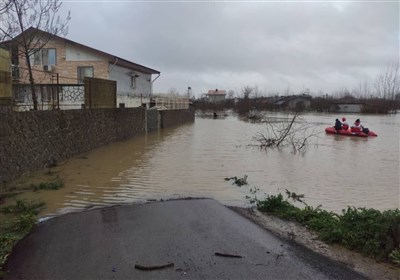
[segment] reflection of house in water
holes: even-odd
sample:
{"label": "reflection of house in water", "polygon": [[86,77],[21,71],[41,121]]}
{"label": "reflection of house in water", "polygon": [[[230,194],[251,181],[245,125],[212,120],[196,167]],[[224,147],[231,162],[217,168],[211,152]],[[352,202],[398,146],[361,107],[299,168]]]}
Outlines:
{"label": "reflection of house in water", "polygon": [[[33,53],[30,57],[38,98],[38,103],[44,108],[49,105],[56,96],[61,93],[60,99],[56,101],[69,103],[68,108],[81,108],[83,101],[83,82],[85,77],[113,80],[117,82],[117,104],[122,104],[126,107],[135,107],[140,106],[144,103],[149,103],[155,79],[151,75],[160,75],[159,71],[147,67],[61,37],[33,28],[30,28],[23,33],[33,44],[37,41],[47,41],[44,47]],[[21,50],[17,42],[23,37],[19,35],[13,40],[0,43],[2,47],[11,51],[13,68],[13,84],[18,85],[14,89],[14,104],[31,103],[30,86],[22,86],[29,84],[29,78],[26,61],[21,54]],[[54,89],[54,84],[60,85]]]}
{"label": "reflection of house in water", "polygon": [[311,102],[311,96],[307,95],[292,95],[294,96],[276,97],[274,98],[273,105],[277,108],[285,109],[302,111],[303,110],[307,110],[310,108]]}
{"label": "reflection of house in water", "polygon": [[225,101],[226,93],[227,95],[226,90],[220,90],[217,89],[213,90],[209,90],[206,96],[208,102],[217,103]]}

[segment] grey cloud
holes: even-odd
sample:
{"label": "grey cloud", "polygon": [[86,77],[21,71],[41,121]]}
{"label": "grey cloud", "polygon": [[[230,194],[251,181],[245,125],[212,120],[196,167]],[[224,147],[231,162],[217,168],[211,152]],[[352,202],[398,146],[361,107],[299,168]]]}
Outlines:
{"label": "grey cloud", "polygon": [[281,89],[289,86],[296,90],[307,87],[329,91],[344,87],[353,87],[367,77],[372,77],[389,63],[399,58],[399,3],[359,3],[351,2],[307,3],[171,3],[104,2],[100,3],[65,3],[63,8],[72,10],[72,18],[68,38],[156,69],[162,71],[162,77],[156,82],[155,91],[166,91],[173,87],[183,92],[190,83],[195,92],[205,92],[209,87],[238,88],[247,84],[257,84],[262,88]]}

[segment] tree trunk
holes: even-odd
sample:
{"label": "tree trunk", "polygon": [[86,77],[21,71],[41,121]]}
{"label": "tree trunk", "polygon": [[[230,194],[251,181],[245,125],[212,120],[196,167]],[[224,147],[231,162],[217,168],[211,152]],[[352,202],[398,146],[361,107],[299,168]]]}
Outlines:
{"label": "tree trunk", "polygon": [[34,80],[32,68],[28,53],[25,53],[25,56],[28,68],[29,76],[29,80],[31,87],[31,91],[33,106],[33,110],[38,110],[38,104],[37,97],[35,89],[35,85]]}

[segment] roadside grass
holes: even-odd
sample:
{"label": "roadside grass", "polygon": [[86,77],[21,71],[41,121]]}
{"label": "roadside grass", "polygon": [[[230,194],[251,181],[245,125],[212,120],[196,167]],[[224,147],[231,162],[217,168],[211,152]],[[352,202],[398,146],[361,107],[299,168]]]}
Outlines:
{"label": "roadside grass", "polygon": [[[390,261],[395,264],[400,265],[400,213],[399,209],[383,211],[373,209],[349,207],[347,209],[343,209],[341,215],[321,209],[321,205],[317,207],[313,207],[308,205],[303,201],[304,195],[298,195],[287,190],[286,189],[287,199],[282,194],[274,195],[267,195],[265,199],[261,200],[254,198],[247,197],[251,202],[256,204],[258,209],[263,212],[275,215],[281,218],[298,222],[317,233],[320,239],[328,243],[334,243],[342,245],[348,249],[360,252],[379,261]],[[294,205],[289,199],[303,204],[305,208],[300,208]]]}
{"label": "roadside grass", "polygon": [[45,182],[34,183],[30,183],[30,184],[25,182],[19,183],[14,183],[12,186],[6,187],[2,190],[0,190],[0,205],[6,200],[10,198],[14,197],[26,192],[33,191],[35,192],[41,190],[57,190],[63,187],[64,183],[63,182],[59,176],[52,176],[54,177]]}
{"label": "roadside grass", "polygon": [[37,216],[40,211],[46,205],[41,202],[29,202],[26,200],[18,199],[18,195],[27,192],[34,192],[42,190],[56,190],[63,187],[63,181],[57,176],[46,182],[42,182],[34,184],[24,184],[12,186],[0,193],[0,205],[8,200],[7,205],[12,198],[17,196],[14,203],[10,205],[1,207],[0,210],[0,217],[1,221],[0,228],[0,279],[4,277],[6,273],[4,265],[15,244],[32,230],[37,221]]}
{"label": "roadside grass", "polygon": [[14,245],[27,234],[29,233],[37,221],[37,215],[42,208],[44,207],[44,203],[36,203],[28,202],[24,200],[16,200],[15,204],[6,207],[0,208],[0,212],[4,219],[0,226],[0,278],[5,277],[4,265],[6,261],[8,256],[11,252]]}

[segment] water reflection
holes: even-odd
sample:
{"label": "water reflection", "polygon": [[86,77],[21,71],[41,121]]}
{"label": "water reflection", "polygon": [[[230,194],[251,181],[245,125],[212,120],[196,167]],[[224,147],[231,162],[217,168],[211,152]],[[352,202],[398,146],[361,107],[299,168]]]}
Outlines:
{"label": "water reflection", "polygon": [[[195,123],[142,136],[123,142],[116,143],[102,147],[78,158],[68,160],[53,170],[64,180],[65,187],[59,190],[24,194],[25,198],[45,200],[47,208],[43,214],[58,214],[96,206],[138,202],[154,199],[164,199],[184,197],[212,197],[227,205],[248,206],[245,196],[249,194],[249,186],[237,187],[223,179],[227,177],[248,175],[249,185],[260,188],[259,195],[282,192],[286,189],[305,194],[307,203],[314,205],[322,204],[324,209],[338,211],[348,205],[384,209],[399,207],[399,116],[363,116],[363,122],[380,135],[376,138],[358,138],[324,134],[324,128],[331,125],[336,116],[318,115],[306,115],[305,119],[316,124],[321,133],[313,141],[305,154],[294,154],[287,150],[271,150],[266,152],[250,145],[256,132],[264,129],[264,124],[243,122],[234,117],[213,120],[197,118]],[[37,174],[35,180],[46,180],[46,175]]]}

